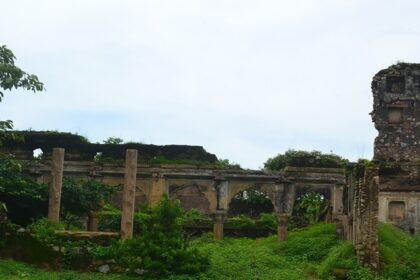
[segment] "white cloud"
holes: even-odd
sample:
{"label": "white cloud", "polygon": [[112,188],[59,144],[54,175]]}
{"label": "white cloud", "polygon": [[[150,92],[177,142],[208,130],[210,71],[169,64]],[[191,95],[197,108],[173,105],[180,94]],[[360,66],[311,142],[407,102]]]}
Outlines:
{"label": "white cloud", "polygon": [[272,1],[60,1],[3,1],[0,22],[0,43],[8,45],[18,57],[17,64],[29,72],[37,73],[49,91],[38,95],[9,94],[0,105],[0,119],[12,118],[19,129],[55,129],[81,132],[96,142],[111,136],[120,136],[127,140],[141,140],[158,144],[172,143],[202,145],[209,151],[252,168],[257,168],[269,157],[290,148],[315,149],[334,152],[352,159],[372,156],[373,140],[376,133],[368,115],[372,107],[370,80],[377,71],[398,60],[420,61],[419,19],[417,12],[420,5],[417,1],[342,1],[322,0]]}

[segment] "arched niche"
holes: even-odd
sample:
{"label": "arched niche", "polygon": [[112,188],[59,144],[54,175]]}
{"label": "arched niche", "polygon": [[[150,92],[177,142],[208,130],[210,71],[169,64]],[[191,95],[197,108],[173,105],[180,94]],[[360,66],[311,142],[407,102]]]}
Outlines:
{"label": "arched niche", "polygon": [[185,210],[189,210],[195,208],[206,214],[210,214],[210,203],[206,195],[206,187],[194,183],[186,185],[181,185],[173,184],[169,186],[169,197],[174,200],[176,199],[180,201],[181,207]]}
{"label": "arched niche", "polygon": [[[295,187],[295,193],[290,222],[294,224],[297,227],[303,227],[315,222],[323,220],[331,220],[332,208],[331,202],[332,194],[332,190],[333,186],[302,185]],[[320,206],[316,208],[320,211],[311,215],[306,211],[308,204]]]}
{"label": "arched niche", "polygon": [[228,216],[234,216],[245,215],[253,217],[257,217],[264,213],[272,213],[275,208],[273,203],[269,196],[267,195],[261,187],[257,186],[253,186],[242,190],[233,195],[229,202],[228,209]]}

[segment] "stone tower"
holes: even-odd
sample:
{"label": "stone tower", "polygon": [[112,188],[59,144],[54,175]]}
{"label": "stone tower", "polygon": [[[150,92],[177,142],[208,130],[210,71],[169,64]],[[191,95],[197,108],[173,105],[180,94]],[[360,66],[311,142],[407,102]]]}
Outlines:
{"label": "stone tower", "polygon": [[375,140],[374,159],[386,161],[391,161],[415,162],[420,161],[420,64],[411,64],[401,63],[380,71],[374,77],[372,83],[372,90],[374,101],[374,109],[372,113],[372,119],[379,134]]}
{"label": "stone tower", "polygon": [[372,90],[374,102],[373,106],[372,119],[378,132],[374,146],[374,159],[380,162],[379,176],[380,180],[379,187],[379,221],[395,224],[413,233],[420,231],[420,64],[398,63],[378,72],[373,78],[372,85]]}

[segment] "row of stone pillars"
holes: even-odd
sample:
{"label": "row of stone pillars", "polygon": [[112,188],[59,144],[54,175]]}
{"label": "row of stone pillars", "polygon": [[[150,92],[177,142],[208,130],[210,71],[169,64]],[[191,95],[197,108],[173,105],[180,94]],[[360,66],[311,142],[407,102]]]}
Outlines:
{"label": "row of stone pillars", "polygon": [[[136,178],[137,170],[138,151],[133,149],[128,149],[126,152],[124,183],[122,198],[122,211],[120,233],[121,239],[128,239],[133,237],[133,223],[135,204]],[[52,182],[50,188],[49,201],[48,218],[50,222],[59,222],[59,221],[62,181],[63,176],[64,154],[64,149],[60,148],[54,148],[52,154]],[[223,239],[223,230],[224,224],[227,214],[226,210],[216,210],[213,214],[213,231],[215,240],[219,240]],[[287,213],[278,213],[276,214],[278,226],[278,241],[281,242],[286,240],[287,236],[287,222],[290,215]],[[89,215],[88,226],[89,230],[97,230],[99,217],[97,213],[90,213]]]}
{"label": "row of stone pillars", "polygon": [[[123,239],[131,238],[133,234],[133,224],[135,200],[137,165],[137,150],[129,149],[126,152],[125,174],[123,191],[122,210],[120,233],[120,237]],[[50,187],[49,196],[48,221],[55,223],[59,222],[61,198],[62,180],[63,176],[64,156],[65,150],[61,148],[54,148],[52,154],[52,172],[51,170],[52,179]],[[98,217],[97,213],[90,213],[89,217],[88,228],[90,229],[97,229],[98,223]]]}

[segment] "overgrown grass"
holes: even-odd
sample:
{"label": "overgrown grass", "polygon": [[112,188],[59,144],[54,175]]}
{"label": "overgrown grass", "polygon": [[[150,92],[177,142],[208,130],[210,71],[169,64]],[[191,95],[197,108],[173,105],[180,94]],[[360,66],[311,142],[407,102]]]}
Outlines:
{"label": "overgrown grass", "polygon": [[391,225],[385,224],[381,224],[379,230],[380,252],[380,261],[382,269],[382,275],[388,279],[398,280],[402,279],[406,280],[411,279],[420,279],[420,235],[414,238]]}
{"label": "overgrown grass", "polygon": [[[420,255],[420,240],[412,237],[388,225],[380,225],[381,276],[379,278],[366,269],[358,266],[352,243],[340,240],[336,237],[334,225],[328,224],[319,224],[310,228],[290,232],[288,240],[281,245],[277,244],[276,236],[253,240],[246,238],[227,238],[220,242],[213,241],[211,235],[207,234],[191,242],[191,247],[196,248],[209,255],[211,264],[210,269],[205,273],[193,276],[174,276],[164,279],[177,280],[222,280],[285,279],[289,280],[300,279],[336,279],[334,275],[347,274],[347,279],[354,280],[395,280],[402,279],[409,280],[420,279],[420,269],[419,265]],[[84,274],[73,272],[49,272],[41,271],[30,266],[8,261],[0,261],[0,279],[17,279],[52,280],[65,279],[90,280],[145,279],[141,278],[123,275],[101,275],[97,273]]]}

